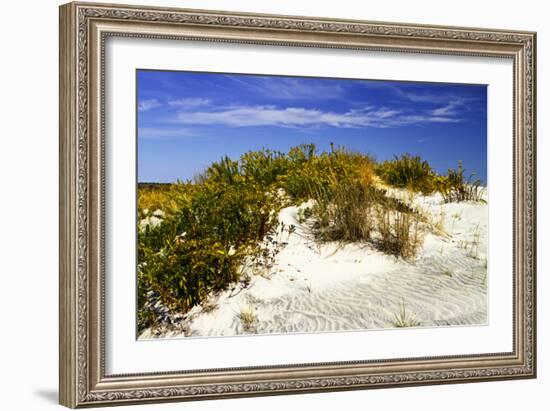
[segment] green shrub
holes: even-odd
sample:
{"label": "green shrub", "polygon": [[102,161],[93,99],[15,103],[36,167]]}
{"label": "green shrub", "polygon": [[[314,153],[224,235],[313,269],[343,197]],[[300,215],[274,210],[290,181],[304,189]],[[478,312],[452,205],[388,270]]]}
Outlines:
{"label": "green shrub", "polygon": [[278,177],[286,174],[291,164],[289,160],[284,153],[263,149],[262,150],[253,152],[253,151],[243,154],[240,159],[241,169],[244,176],[249,178],[266,188],[271,186],[276,182]]}
{"label": "green shrub", "polygon": [[435,174],[428,162],[423,160],[418,156],[413,156],[409,154],[404,154],[400,157],[395,156],[393,160],[386,161],[380,164],[376,167],[376,171],[380,178],[386,183],[392,186],[400,188],[408,188],[427,195],[431,194],[434,190],[433,181]]}
{"label": "green shrub", "polygon": [[372,183],[374,176],[374,162],[371,157],[331,146],[331,152],[324,152],[318,155],[314,155],[314,146],[306,145],[291,150],[289,156],[292,160],[292,165],[289,169],[287,175],[280,177],[280,185],[295,201],[305,201],[311,199],[324,199],[333,188],[345,181],[360,181],[367,185]]}
{"label": "green shrub", "polygon": [[[146,210],[151,213],[157,210],[161,210],[166,214],[173,215],[192,197],[193,184],[179,182],[174,184],[139,184],[138,191],[138,211],[142,214]],[[146,216],[144,215],[139,215],[140,219]]]}
{"label": "green shrub", "polygon": [[299,166],[315,157],[317,153],[317,149],[314,143],[307,144],[301,144],[297,146],[291,148],[287,156],[288,160],[295,166]]}
{"label": "green shrub", "polygon": [[228,156],[224,156],[219,162],[215,162],[206,169],[205,175],[200,178],[201,182],[208,180],[221,183],[226,183],[231,184],[238,180],[240,176],[239,163],[235,161],[230,159]]}
{"label": "green shrub", "polygon": [[229,283],[238,279],[238,256],[232,255],[231,251],[218,242],[208,239],[176,239],[167,240],[164,248],[159,253],[145,254],[145,264],[142,268],[143,279],[149,288],[159,294],[164,304],[172,308],[180,309],[184,312],[194,305],[204,300],[209,292],[222,289]]}
{"label": "green shrub", "polygon": [[[232,178],[226,179],[229,175],[222,172],[205,179],[204,184],[189,186],[190,193],[188,201],[183,203],[178,213],[167,217],[162,223],[156,226],[146,226],[139,232],[138,241],[138,305],[143,308],[148,290],[157,293],[163,304],[173,310],[185,312],[193,306],[202,302],[210,292],[222,289],[239,278],[239,269],[244,257],[257,252],[258,243],[272,230],[277,221],[277,211],[284,205],[279,197],[267,191],[257,183],[237,174],[230,174]],[[145,328],[149,322],[150,314],[142,309],[140,313],[140,323]]]}
{"label": "green shrub", "polygon": [[452,202],[475,201],[484,202],[483,196],[484,196],[486,190],[479,179],[475,179],[475,174],[471,174],[467,180],[464,175],[466,170],[463,167],[461,162],[459,161],[457,169],[449,169],[446,176],[441,176],[436,179],[435,185],[446,203]]}

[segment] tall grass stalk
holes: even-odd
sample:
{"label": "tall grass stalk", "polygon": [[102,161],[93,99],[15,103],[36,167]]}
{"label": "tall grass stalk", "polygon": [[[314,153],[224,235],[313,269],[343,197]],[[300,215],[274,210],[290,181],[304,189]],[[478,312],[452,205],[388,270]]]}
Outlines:
{"label": "tall grass stalk", "polygon": [[438,179],[438,190],[442,196],[445,203],[469,201],[481,202],[485,202],[484,197],[486,189],[482,184],[481,180],[475,178],[475,173],[472,173],[467,179],[465,176],[465,170],[460,161],[457,169],[449,169],[446,177]]}
{"label": "tall grass stalk", "polygon": [[414,258],[423,243],[423,234],[420,227],[420,220],[419,216],[413,213],[405,213],[381,207],[377,207],[375,212],[377,233],[379,233],[379,248],[386,253],[389,254],[402,257],[406,259]]}

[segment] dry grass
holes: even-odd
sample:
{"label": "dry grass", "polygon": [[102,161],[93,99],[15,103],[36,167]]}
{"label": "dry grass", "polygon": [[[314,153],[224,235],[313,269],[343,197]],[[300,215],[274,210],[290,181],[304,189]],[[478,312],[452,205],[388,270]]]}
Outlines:
{"label": "dry grass", "polygon": [[241,321],[245,332],[253,332],[255,328],[257,321],[257,317],[254,309],[251,306],[241,307],[238,317]]}
{"label": "dry grass", "polygon": [[362,184],[366,186],[372,186],[377,182],[381,180],[375,173],[373,163],[370,159],[365,158],[359,163],[358,170],[359,178]]}
{"label": "dry grass", "polygon": [[475,178],[475,173],[471,174],[467,179],[465,176],[466,171],[463,167],[461,162],[459,160],[458,169],[449,169],[446,177],[440,176],[437,181],[438,190],[446,203],[467,201],[486,202],[484,198],[486,191],[486,187],[483,186],[481,180]]}
{"label": "dry grass", "polygon": [[371,239],[371,233],[373,229],[373,222],[371,216],[371,210],[374,202],[372,188],[360,182],[337,185],[330,194],[330,198],[322,199],[315,204],[314,211],[318,220],[318,226],[317,235],[321,240],[328,241],[339,241],[348,242],[367,241]]}
{"label": "dry grass", "polygon": [[449,269],[448,269],[444,271],[443,274],[444,275],[449,277],[453,277],[453,271]]}
{"label": "dry grass", "polygon": [[206,301],[202,303],[202,312],[206,313],[210,313],[214,311],[218,308],[218,306],[215,302],[208,300],[206,300]]}
{"label": "dry grass", "polygon": [[361,242],[370,242],[376,245],[382,252],[407,259],[415,257],[423,242],[424,236],[422,227],[425,217],[412,207],[416,194],[411,191],[405,193],[406,198],[389,197],[385,191],[375,187],[374,179],[365,179],[350,181],[343,180],[330,191],[326,193],[326,197],[318,196],[313,211],[316,222],[316,237],[322,241]]}
{"label": "dry grass", "polygon": [[443,207],[441,207],[438,214],[437,213],[436,218],[433,224],[434,229],[439,233],[445,233],[445,219],[446,215],[445,211]]}
{"label": "dry grass", "polygon": [[479,246],[481,242],[481,235],[479,225],[478,223],[471,234],[471,240],[460,240],[458,244],[461,248],[465,250],[469,256],[475,259],[479,259]]}
{"label": "dry grass", "polygon": [[380,237],[379,242],[380,249],[386,253],[402,257],[406,259],[414,258],[423,243],[424,235],[421,229],[419,216],[413,213],[406,213],[386,208],[378,207],[375,212],[376,222],[376,227]]}

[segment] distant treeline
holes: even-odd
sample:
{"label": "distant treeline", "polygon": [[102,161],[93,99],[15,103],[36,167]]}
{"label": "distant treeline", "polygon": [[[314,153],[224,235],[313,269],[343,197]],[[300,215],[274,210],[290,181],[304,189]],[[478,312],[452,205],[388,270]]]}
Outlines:
{"label": "distant treeline", "polygon": [[175,183],[153,182],[138,182],[138,189],[159,189],[166,188],[170,187],[170,186]]}

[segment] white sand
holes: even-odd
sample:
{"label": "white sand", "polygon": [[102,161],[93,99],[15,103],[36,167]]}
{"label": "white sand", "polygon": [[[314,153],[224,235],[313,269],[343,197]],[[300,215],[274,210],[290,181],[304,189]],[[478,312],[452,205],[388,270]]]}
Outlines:
{"label": "white sand", "polygon": [[[298,207],[287,207],[280,212],[279,218],[287,227],[293,225],[297,228],[290,235],[286,230],[277,240],[289,242],[276,256],[272,269],[258,276],[250,266],[243,270],[251,276],[250,282],[234,284],[230,289],[212,296],[204,306],[197,306],[188,313],[178,330],[163,330],[155,335],[148,329],[140,337],[228,336],[249,333],[319,332],[395,327],[400,313],[404,306],[406,320],[413,326],[484,324],[487,320],[486,286],[487,205],[479,203],[459,203],[443,204],[439,195],[406,199],[438,223],[441,231],[426,234],[423,246],[415,260],[408,261],[384,254],[368,244],[347,244],[327,243],[320,245],[315,241],[307,223],[300,224],[297,219]],[[247,325],[242,319],[242,312],[252,314],[253,321]],[[390,195],[404,197],[405,193],[395,190]]]}

